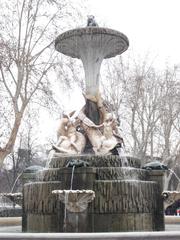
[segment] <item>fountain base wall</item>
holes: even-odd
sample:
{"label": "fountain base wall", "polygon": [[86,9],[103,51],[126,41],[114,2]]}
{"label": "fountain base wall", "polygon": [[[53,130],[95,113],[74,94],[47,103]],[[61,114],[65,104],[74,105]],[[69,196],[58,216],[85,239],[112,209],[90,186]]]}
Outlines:
{"label": "fountain base wall", "polygon": [[25,184],[23,192],[24,197],[23,202],[23,232],[113,232],[136,231],[159,231],[164,230],[164,221],[163,200],[161,196],[163,179],[163,171],[154,170],[152,171],[143,170],[139,168],[139,161],[136,159],[128,158],[131,167],[122,167],[121,162],[117,156],[77,156],[78,159],[88,162],[90,166],[75,168],[74,173],[72,186],[74,190],[87,189],[95,191],[95,200],[87,204],[88,208],[81,212],[71,212],[66,209],[65,204],[60,201],[57,195],[52,194],[52,190],[59,190],[70,189],[70,185],[72,176],[72,168],[65,167],[69,160],[75,159],[75,156],[55,158],[50,164],[51,168],[39,172],[37,176],[37,182]]}

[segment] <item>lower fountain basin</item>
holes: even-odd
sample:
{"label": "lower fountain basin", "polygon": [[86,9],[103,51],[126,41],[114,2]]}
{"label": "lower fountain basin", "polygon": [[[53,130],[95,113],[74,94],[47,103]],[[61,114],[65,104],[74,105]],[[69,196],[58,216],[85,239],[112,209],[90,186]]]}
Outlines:
{"label": "lower fountain basin", "polygon": [[16,193],[4,193],[0,194],[0,196],[2,196],[6,197],[12,201],[12,202],[21,206],[22,206],[22,193],[20,192]]}
{"label": "lower fountain basin", "polygon": [[[44,169],[37,173],[38,177],[36,182],[25,184],[23,192],[23,231],[32,232],[104,232],[137,231],[160,231],[164,230],[164,220],[163,199],[161,194],[163,190],[163,170],[155,170],[149,171],[138,168],[140,162],[134,158],[129,158],[130,167],[122,167],[120,159],[116,156],[111,156],[79,155],[77,156],[65,156],[54,158],[51,160],[49,169]],[[70,160],[82,160],[88,162],[90,166],[76,167],[66,167]]]}

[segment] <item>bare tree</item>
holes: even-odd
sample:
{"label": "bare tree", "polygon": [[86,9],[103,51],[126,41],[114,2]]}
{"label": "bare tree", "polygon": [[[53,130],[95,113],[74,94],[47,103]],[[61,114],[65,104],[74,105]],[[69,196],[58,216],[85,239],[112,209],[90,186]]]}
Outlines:
{"label": "bare tree", "polygon": [[[162,142],[162,156],[163,162],[167,164],[173,171],[178,171],[177,167],[180,162],[180,141],[179,137],[180,133],[179,125],[180,115],[180,85],[178,71],[180,70],[176,67],[171,69],[167,67],[164,72],[161,82],[161,103],[159,109],[160,116],[160,120],[158,128],[159,132]],[[169,190],[171,180],[174,173],[170,172],[167,175],[165,183],[165,188]]]}
{"label": "bare tree", "polygon": [[157,110],[158,110],[159,99],[158,80],[159,77],[152,66],[147,63],[149,62],[135,63],[137,62],[124,61],[121,56],[112,61],[108,65],[106,71],[107,72],[106,77],[107,80],[105,84],[103,84],[105,98],[111,102],[117,117],[122,120],[126,121],[126,126],[125,135],[128,135],[127,139],[131,139],[129,142],[129,146],[131,146],[131,153],[143,159],[147,152],[147,150],[151,150],[151,155],[153,155],[154,148],[153,144],[154,140],[155,127],[159,117]]}
{"label": "bare tree", "polygon": [[[35,132],[36,130],[35,126],[37,122],[36,112],[31,111],[31,115],[29,112],[23,119],[23,124],[22,122],[20,130],[18,133],[18,141],[16,141],[16,150],[9,154],[5,161],[4,171],[6,174],[5,173],[6,178],[3,180],[8,183],[7,184],[9,191],[15,191],[21,184],[20,176],[25,168],[30,166],[33,164],[37,164],[36,161],[37,156],[36,149],[38,144],[39,144],[36,138]],[[43,163],[42,161],[38,161],[38,165],[42,165]]]}
{"label": "bare tree", "polygon": [[[0,134],[4,134],[1,138],[0,157],[0,166],[7,155],[12,152],[16,139],[19,128],[28,105],[32,100],[39,97],[41,105],[46,96],[52,99],[52,94],[49,87],[50,70],[57,64],[56,59],[56,55],[53,44],[54,39],[57,34],[57,28],[59,32],[65,27],[62,20],[74,18],[76,11],[68,0],[54,1],[56,0],[15,0],[8,2],[1,0],[0,31],[0,86],[1,90],[0,94],[3,101],[0,108],[0,112],[3,113],[4,121],[3,120],[4,129]],[[7,126],[5,119],[9,120]],[[9,130],[4,135],[5,129]]]}
{"label": "bare tree", "polygon": [[[144,61],[131,60],[119,57],[108,62],[107,65],[102,73],[102,86],[105,99],[112,103],[112,111],[114,110],[121,121],[121,123],[125,122],[124,129],[123,128],[124,134],[125,144],[128,145],[129,153],[142,159],[147,160],[161,159],[166,164],[173,170],[178,171],[178,166],[180,159],[180,142],[179,138],[180,128],[180,85],[179,81],[180,75],[180,70],[176,67],[172,68],[168,67],[162,72],[156,70],[148,60],[146,57]],[[172,180],[173,173],[169,172],[166,177],[165,186],[168,189]]]}

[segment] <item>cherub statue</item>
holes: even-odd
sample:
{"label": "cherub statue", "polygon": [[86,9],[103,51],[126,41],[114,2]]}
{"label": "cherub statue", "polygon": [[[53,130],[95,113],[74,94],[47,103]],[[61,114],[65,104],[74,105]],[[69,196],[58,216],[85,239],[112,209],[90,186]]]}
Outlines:
{"label": "cherub statue", "polygon": [[115,122],[115,118],[112,117],[114,116],[110,113],[106,115],[106,119],[105,120],[101,125],[101,126],[103,129],[103,138],[102,151],[104,151],[106,153],[110,152],[113,148],[115,148],[118,143],[117,139],[114,135]]}
{"label": "cherub statue", "polygon": [[77,117],[80,121],[80,123],[84,130],[87,136],[93,147],[95,154],[111,154],[111,150],[116,147],[116,146],[119,142],[119,139],[116,138],[118,137],[114,135],[115,121],[111,114],[107,115],[107,118],[102,124],[98,125],[95,124],[81,111]]}
{"label": "cherub statue", "polygon": [[71,154],[78,154],[82,153],[85,147],[86,141],[84,135],[76,130],[76,126],[71,117],[72,117],[75,112],[75,111],[68,115],[64,114],[62,119],[60,121],[59,127],[57,132],[57,136],[58,140],[56,144],[57,145],[53,145],[53,149],[57,151],[57,152]]}
{"label": "cherub statue", "polygon": [[87,18],[88,16],[87,22],[87,26],[91,26],[98,27],[98,25],[96,21],[95,22],[95,17],[92,15],[88,15]]}

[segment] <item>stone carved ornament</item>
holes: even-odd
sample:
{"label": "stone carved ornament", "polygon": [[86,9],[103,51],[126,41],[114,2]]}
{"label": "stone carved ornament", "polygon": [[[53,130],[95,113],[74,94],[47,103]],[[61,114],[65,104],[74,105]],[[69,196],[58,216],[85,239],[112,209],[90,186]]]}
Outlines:
{"label": "stone carved ornament", "polygon": [[[85,136],[86,135],[90,142],[95,153],[96,154],[111,154],[111,150],[115,148],[119,143],[119,145],[123,144],[123,140],[118,131],[117,121],[113,115],[113,114],[108,111],[100,94],[96,94],[98,95],[93,97],[84,95],[85,98],[90,100],[96,103],[99,111],[100,119],[101,124],[97,125],[84,114],[84,107],[77,115],[74,111],[66,115],[64,114],[62,119],[60,120],[59,127],[57,132],[57,136],[58,140],[56,144],[57,145],[53,145],[53,149],[57,152],[65,154],[81,154],[84,150],[86,144],[86,140]],[[84,131],[85,135],[77,130],[78,125]]]}
{"label": "stone carved ornament", "polygon": [[175,201],[180,200],[180,192],[176,191],[164,191],[162,194],[162,196],[164,200],[164,209],[165,209],[169,206],[173,204]]}
{"label": "stone carved ornament", "polygon": [[52,193],[58,195],[59,200],[64,203],[67,210],[71,212],[76,212],[74,213],[82,212],[86,210],[88,206],[88,203],[92,202],[95,197],[95,192],[91,190],[53,190]]}

